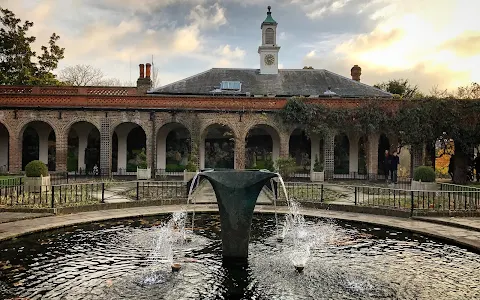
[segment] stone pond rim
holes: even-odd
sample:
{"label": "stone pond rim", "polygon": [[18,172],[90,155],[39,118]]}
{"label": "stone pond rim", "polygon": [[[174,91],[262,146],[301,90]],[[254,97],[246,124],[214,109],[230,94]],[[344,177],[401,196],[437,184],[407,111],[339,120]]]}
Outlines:
{"label": "stone pond rim", "polygon": [[256,170],[217,170],[206,170],[199,173],[199,177],[207,179],[212,186],[216,196],[219,210],[221,227],[222,250],[222,254],[224,262],[240,262],[247,261],[248,257],[248,248],[253,214],[257,199],[262,189],[268,181],[279,175],[270,171]]}

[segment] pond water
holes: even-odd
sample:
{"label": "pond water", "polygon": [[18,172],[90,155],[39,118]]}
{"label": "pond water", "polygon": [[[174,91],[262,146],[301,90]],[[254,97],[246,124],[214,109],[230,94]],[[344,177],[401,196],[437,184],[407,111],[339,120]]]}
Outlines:
{"label": "pond water", "polygon": [[310,256],[302,274],[296,272],[292,262],[296,254],[292,252],[293,242],[287,238],[282,242],[277,242],[274,216],[254,215],[249,251],[248,266],[222,266],[219,215],[197,214],[192,242],[173,248],[173,261],[181,263],[180,272],[171,272],[171,261],[152,258],[152,249],[157,245],[160,225],[172,216],[140,218],[88,224],[26,236],[0,244],[0,299],[19,297],[26,299],[436,299],[480,299],[480,256],[458,247],[444,244],[418,235],[369,226],[306,217],[306,232],[315,233],[317,240],[305,255]]}

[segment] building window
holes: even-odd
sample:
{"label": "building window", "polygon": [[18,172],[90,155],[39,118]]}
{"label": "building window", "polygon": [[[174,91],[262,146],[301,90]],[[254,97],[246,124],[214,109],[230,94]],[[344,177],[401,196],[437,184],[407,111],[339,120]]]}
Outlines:
{"label": "building window", "polygon": [[274,30],[271,28],[267,28],[265,32],[265,44],[274,44]]}

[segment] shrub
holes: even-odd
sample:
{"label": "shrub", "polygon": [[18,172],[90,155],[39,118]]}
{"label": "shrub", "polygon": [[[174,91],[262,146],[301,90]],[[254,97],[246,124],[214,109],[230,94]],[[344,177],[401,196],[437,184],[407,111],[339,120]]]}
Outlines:
{"label": "shrub", "polygon": [[27,177],[33,177],[48,176],[48,169],[46,165],[41,161],[37,160],[36,160],[29,162],[25,167],[25,172]]}
{"label": "shrub", "polygon": [[141,148],[143,149],[138,153],[136,157],[137,163],[138,168],[143,169],[147,169],[147,159],[146,155],[145,148]]}
{"label": "shrub", "polygon": [[174,164],[167,164],[166,167],[166,172],[182,172],[187,168],[184,165]]}
{"label": "shrub", "polygon": [[264,168],[272,172],[275,170],[274,163],[272,159],[268,158],[267,158],[264,163]]}
{"label": "shrub", "polygon": [[319,161],[318,155],[316,155],[315,158],[314,169],[313,167],[314,172],[323,172],[324,169],[323,164],[323,163]]}
{"label": "shrub", "polygon": [[291,157],[287,157],[289,158],[278,158],[276,161],[276,168],[282,177],[288,178],[295,172],[297,168],[295,159]]}
{"label": "shrub", "polygon": [[433,169],[433,168],[426,166],[419,166],[421,167],[417,167],[414,171],[414,179],[415,181],[428,182],[434,182],[435,180],[435,172]]}

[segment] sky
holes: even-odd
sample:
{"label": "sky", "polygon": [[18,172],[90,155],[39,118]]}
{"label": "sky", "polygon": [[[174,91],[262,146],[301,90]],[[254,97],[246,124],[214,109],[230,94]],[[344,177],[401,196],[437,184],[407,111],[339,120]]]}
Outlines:
{"label": "sky", "polygon": [[425,92],[436,86],[442,89],[451,89],[474,82],[480,82],[480,23],[478,16],[480,0],[215,0],[0,0],[0,7],[11,9],[20,19],[35,22],[30,33],[37,37],[35,49],[48,42],[48,37],[54,32],[60,35],[59,45],[65,48],[65,58],[61,61],[59,69],[78,64],[87,64],[101,69],[107,76],[134,85],[139,75],[138,64],[153,61],[159,72],[161,86],[215,67],[246,68],[259,68],[260,59],[257,50],[261,42],[260,24],[265,18],[268,4],[272,6],[272,16],[278,22],[277,42],[281,47],[279,54],[280,68],[297,69],[306,66],[328,70],[350,78],[350,68],[357,63],[362,69],[362,82],[370,85],[391,79],[405,78]]}

